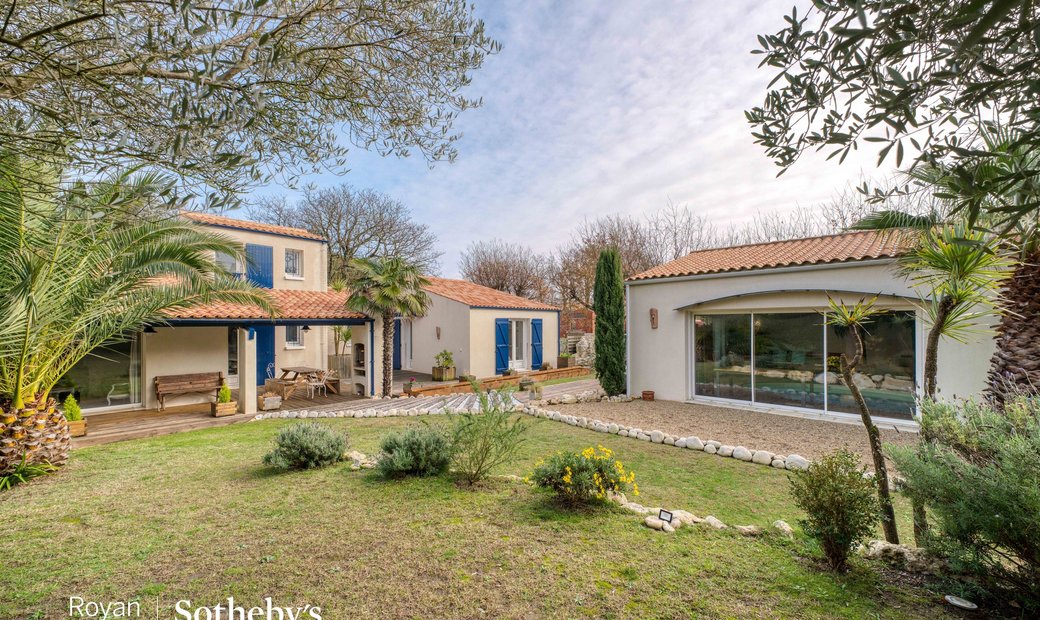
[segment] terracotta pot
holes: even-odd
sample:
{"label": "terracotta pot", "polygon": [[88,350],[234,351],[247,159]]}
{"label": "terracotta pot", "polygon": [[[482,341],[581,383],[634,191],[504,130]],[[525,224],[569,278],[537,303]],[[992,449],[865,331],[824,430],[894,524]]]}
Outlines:
{"label": "terracotta pot", "polygon": [[655,397],[655,392],[651,390],[643,390],[641,396],[642,396],[642,400],[647,401],[654,401]]}
{"label": "terracotta pot", "polygon": [[71,437],[79,437],[87,435],[86,419],[82,420],[74,421],[67,421]]}

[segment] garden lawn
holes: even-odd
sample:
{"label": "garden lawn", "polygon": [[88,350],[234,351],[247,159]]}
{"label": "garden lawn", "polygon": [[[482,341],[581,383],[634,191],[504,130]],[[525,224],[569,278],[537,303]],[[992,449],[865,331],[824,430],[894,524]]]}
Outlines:
{"label": "garden lawn", "polygon": [[[173,618],[172,605],[180,598],[211,606],[231,596],[248,607],[271,595],[276,605],[320,605],[324,618],[490,618],[861,617],[913,618],[942,616],[938,595],[922,586],[893,581],[892,573],[860,561],[845,578],[822,571],[803,540],[750,539],[700,526],[668,535],[644,528],[639,517],[612,507],[577,513],[559,509],[535,488],[499,479],[475,490],[457,487],[449,478],[385,481],[370,471],[351,471],[348,462],[317,471],[279,473],[260,465],[278,429],[293,420],[268,420],[77,450],[63,472],[0,495],[0,585],[0,618],[65,618],[71,595],[99,601],[141,599],[144,617],[153,617],[157,596],[165,618]],[[601,442],[637,473],[642,503],[715,515],[727,523],[766,526],[779,517],[794,523],[800,515],[787,496],[786,472],[695,452],[597,433],[533,418],[518,460],[498,473],[526,475],[540,457],[559,449],[576,451]],[[351,447],[372,455],[387,431],[419,423],[415,418],[323,420],[351,436]],[[902,532],[911,533],[903,504]]]}

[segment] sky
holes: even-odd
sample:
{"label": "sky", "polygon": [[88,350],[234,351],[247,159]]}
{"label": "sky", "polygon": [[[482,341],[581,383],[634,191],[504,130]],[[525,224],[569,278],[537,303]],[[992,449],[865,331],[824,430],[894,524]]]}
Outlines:
{"label": "sky", "polygon": [[[819,205],[862,177],[884,176],[875,166],[875,151],[859,152],[840,165],[815,153],[777,179],[778,169],[754,142],[743,112],[763,101],[772,71],[758,66],[756,35],[780,30],[792,0],[600,1],[476,0],[476,12],[503,49],[474,74],[466,95],[484,97],[484,107],[464,111],[454,126],[461,135],[456,162],[429,166],[422,157],[397,158],[353,148],[345,175],[316,174],[302,181],[318,188],[346,181],[359,188],[373,188],[403,201],[438,236],[444,276],[458,276],[458,255],[473,241],[497,238],[529,245],[536,252],[547,252],[567,242],[573,228],[587,218],[616,213],[640,217],[673,203],[684,203],[722,227],[744,223],[759,213]],[[256,192],[266,196],[287,190],[268,187]]]}

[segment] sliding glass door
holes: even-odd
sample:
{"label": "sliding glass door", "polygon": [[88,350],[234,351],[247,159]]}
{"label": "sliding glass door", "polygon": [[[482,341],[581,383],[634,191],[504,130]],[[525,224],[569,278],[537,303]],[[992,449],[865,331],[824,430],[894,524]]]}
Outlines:
{"label": "sliding glass door", "polygon": [[[694,395],[754,403],[858,414],[850,393],[838,374],[838,360],[842,352],[851,354],[854,343],[846,331],[826,325],[825,315],[816,312],[748,313],[693,316],[692,353]],[[873,414],[878,416],[910,419],[914,409],[915,379],[915,317],[913,312],[899,311],[881,315],[866,327],[864,360],[853,379],[862,392]]]}
{"label": "sliding glass door", "polygon": [[141,403],[140,382],[140,360],[139,333],[135,335],[127,341],[104,345],[95,349],[74,366],[58,383],[51,394],[61,401],[71,393],[84,409],[125,405],[135,405]]}

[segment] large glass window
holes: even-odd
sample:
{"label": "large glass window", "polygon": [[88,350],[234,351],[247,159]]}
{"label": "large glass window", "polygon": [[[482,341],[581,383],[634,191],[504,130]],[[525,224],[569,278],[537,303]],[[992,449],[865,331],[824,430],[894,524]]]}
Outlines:
{"label": "large glass window", "polygon": [[746,314],[732,315],[695,315],[695,390],[698,395],[710,396],[747,401],[751,401],[751,316]]}
{"label": "large glass window", "polygon": [[52,393],[57,399],[62,400],[69,394],[74,394],[83,409],[140,403],[140,358],[138,337],[134,336],[131,340],[98,347],[72,368],[58,383]]}
{"label": "large glass window", "polygon": [[755,402],[822,409],[824,405],[824,390],[823,381],[824,361],[822,335],[824,320],[820,313],[787,313],[783,314],[754,314],[755,344],[754,366],[755,370],[754,396]]}
{"label": "large glass window", "polygon": [[[864,397],[872,415],[896,418],[910,418],[914,409],[915,373],[915,321],[913,312],[894,312],[875,317],[864,329],[864,356],[853,379]],[[828,376],[833,383],[829,386],[828,409],[832,411],[860,413],[848,389],[839,378],[839,356],[844,353],[850,356],[855,352],[854,338],[846,330],[833,326],[827,326]]]}
{"label": "large glass window", "polygon": [[[695,315],[693,339],[694,395],[849,413],[859,412],[849,390],[840,378],[838,362],[841,353],[854,353],[854,342],[846,330],[827,325],[822,313],[802,312],[711,315]],[[909,419],[914,412],[915,376],[915,314],[906,310],[882,314],[865,327],[865,354],[854,379],[874,416]]]}

